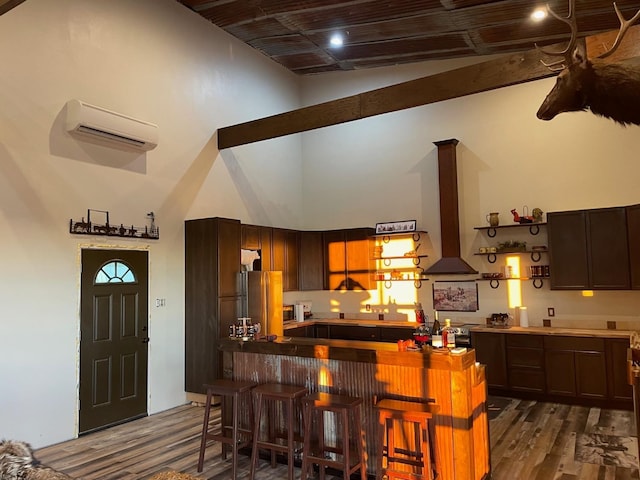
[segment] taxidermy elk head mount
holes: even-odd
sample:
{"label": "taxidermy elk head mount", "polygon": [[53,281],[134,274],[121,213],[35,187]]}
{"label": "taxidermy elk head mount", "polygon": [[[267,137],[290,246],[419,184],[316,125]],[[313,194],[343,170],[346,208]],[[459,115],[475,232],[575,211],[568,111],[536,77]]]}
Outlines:
{"label": "taxidermy elk head mount", "polygon": [[564,112],[591,110],[594,114],[606,117],[624,125],[631,124],[640,125],[640,68],[616,63],[605,63],[600,60],[612,54],[619,46],[627,30],[640,16],[640,10],[631,19],[626,20],[615,3],[613,4],[621,26],[614,44],[605,52],[592,59],[587,58],[584,41],[577,42],[577,24],[575,16],[575,0],[570,0],[568,17],[561,17],[547,6],[548,12],[557,19],[571,26],[571,38],[566,48],[560,51],[552,51],[535,46],[544,53],[553,56],[562,56],[563,59],[549,63],[541,62],[552,71],[560,71],[554,88],[550,91],[537,113],[537,117],[543,120],[551,120],[558,114]]}

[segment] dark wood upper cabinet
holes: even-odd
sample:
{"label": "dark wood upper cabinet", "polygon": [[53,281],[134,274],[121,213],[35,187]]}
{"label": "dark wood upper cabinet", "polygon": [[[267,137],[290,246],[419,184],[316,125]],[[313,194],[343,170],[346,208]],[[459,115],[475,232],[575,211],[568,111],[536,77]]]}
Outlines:
{"label": "dark wood upper cabinet", "polygon": [[273,229],[270,227],[260,226],[260,241],[261,249],[260,247],[261,257],[261,270],[265,271],[274,270],[273,265],[273,246],[272,235]]}
{"label": "dark wood upper cabinet", "polygon": [[358,289],[368,290],[373,288],[372,271],[376,270],[373,258],[373,246],[374,242],[371,237],[375,234],[375,229],[371,228],[359,228],[357,229],[351,229],[346,231],[346,265],[347,281]]}
{"label": "dark wood upper cabinet", "polygon": [[272,265],[272,228],[263,226],[243,224],[241,226],[241,249],[255,250],[260,252],[260,259],[254,262],[254,270],[260,270],[264,271],[273,270]]}
{"label": "dark wood upper cabinet", "polygon": [[298,261],[299,231],[277,228],[272,228],[272,270],[283,272],[283,291],[294,291],[298,290]]}
{"label": "dark wood upper cabinet", "polygon": [[551,289],[572,289],[583,290],[589,288],[589,277],[586,229],[586,211],[571,211],[569,212],[552,212],[547,214],[547,224],[549,248],[549,256],[551,275]]}
{"label": "dark wood upper cabinet", "polygon": [[588,229],[589,264],[590,268],[591,288],[596,289],[629,289],[631,285],[630,280],[629,257],[626,212],[626,207],[617,207],[587,211]]}
{"label": "dark wood upper cabinet", "polygon": [[630,276],[631,288],[636,289],[640,289],[640,205],[626,206],[627,222],[627,227],[629,255]]}
{"label": "dark wood upper cabinet", "polygon": [[325,231],[323,236],[324,248],[325,276],[325,290],[368,290],[372,288],[371,272],[374,268],[372,258],[372,236],[375,230],[371,228],[358,228],[354,229]]}
{"label": "dark wood upper cabinet", "polygon": [[261,249],[261,226],[242,224],[241,227],[241,249],[257,250]]}
{"label": "dark wood upper cabinet", "polygon": [[346,280],[346,252],[345,233],[340,229],[335,231],[327,231],[323,233],[325,273],[324,278],[325,286],[325,290],[339,290]]}
{"label": "dark wood upper cabinet", "polygon": [[318,231],[304,231],[300,233],[299,260],[299,288],[301,291],[318,290],[322,290],[324,285],[324,268],[323,239],[322,232]]}
{"label": "dark wood upper cabinet", "polygon": [[626,211],[626,207],[611,208],[563,212],[551,212],[547,216],[552,289],[627,289],[631,288],[629,261],[629,254]]}

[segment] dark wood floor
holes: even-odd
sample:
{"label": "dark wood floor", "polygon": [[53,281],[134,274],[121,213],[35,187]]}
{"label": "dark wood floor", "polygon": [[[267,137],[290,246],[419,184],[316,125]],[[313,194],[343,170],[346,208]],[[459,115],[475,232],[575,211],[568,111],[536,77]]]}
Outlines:
{"label": "dark wood floor", "polygon": [[[582,407],[490,397],[490,437],[494,480],[588,480],[639,479],[637,453],[637,442],[633,412]],[[202,407],[186,405],[174,409],[66,442],[38,450],[36,456],[42,463],[65,472],[75,478],[84,480],[147,479],[155,473],[172,470],[188,473],[204,479],[231,479],[230,461],[221,460],[219,443],[213,444],[207,450],[204,472],[196,474],[196,468],[203,411]],[[260,467],[256,475],[257,480],[287,479],[286,466],[280,465],[272,470],[266,461],[260,461]],[[249,462],[247,457],[241,455],[239,478],[249,478]],[[298,479],[301,471],[296,468],[296,475]],[[215,417],[219,422],[219,410]]]}

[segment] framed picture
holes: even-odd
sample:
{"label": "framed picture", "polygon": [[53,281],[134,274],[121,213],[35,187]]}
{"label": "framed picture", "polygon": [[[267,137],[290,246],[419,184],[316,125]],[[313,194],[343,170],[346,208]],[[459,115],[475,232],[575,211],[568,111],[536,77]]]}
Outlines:
{"label": "framed picture", "polygon": [[433,309],[439,311],[458,311],[467,312],[478,311],[479,307],[478,298],[478,289],[476,281],[437,281],[433,283]]}
{"label": "framed picture", "polygon": [[401,221],[381,223],[376,223],[376,234],[389,234],[411,232],[415,232],[416,228],[417,220],[404,220],[406,221]]}

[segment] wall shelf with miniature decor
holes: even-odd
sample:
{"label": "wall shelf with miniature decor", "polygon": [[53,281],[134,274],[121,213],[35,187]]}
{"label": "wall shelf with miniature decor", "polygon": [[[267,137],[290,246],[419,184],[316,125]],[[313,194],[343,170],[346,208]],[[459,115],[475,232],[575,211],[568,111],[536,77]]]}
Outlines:
{"label": "wall shelf with miniature decor", "polygon": [[390,233],[392,232],[381,234],[376,234],[371,237],[378,239],[381,239],[383,243],[390,243],[391,238],[402,237],[412,237],[413,241],[416,242],[420,241],[421,235],[429,233],[427,231],[423,231],[417,230],[418,231],[402,232],[396,232]]}
{"label": "wall shelf with miniature decor", "polygon": [[529,254],[532,261],[536,263],[540,261],[543,254],[549,253],[547,248],[533,248],[535,249],[515,250],[511,250],[507,249],[503,250],[497,250],[494,252],[483,252],[475,253],[474,255],[482,256],[486,256],[489,263],[495,263],[497,259],[497,255]]}
{"label": "wall shelf with miniature decor", "polygon": [[[150,225],[139,226],[120,224],[111,224],[109,220],[109,212],[107,211],[88,209],[86,222],[84,217],[79,221],[70,220],[69,225],[69,233],[74,234],[91,235],[124,237],[125,238],[159,239],[159,229],[155,224],[155,217],[153,212],[148,213],[147,217],[150,221]],[[91,212],[104,215],[104,223],[91,222]]]}
{"label": "wall shelf with miniature decor", "polygon": [[508,225],[490,226],[474,227],[475,230],[483,230],[487,231],[487,236],[491,238],[495,237],[497,234],[497,230],[516,228],[529,228],[529,233],[534,236],[540,234],[540,226],[545,226],[548,224],[545,222],[535,222],[531,223],[521,223]]}
{"label": "wall shelf with miniature decor", "polygon": [[[542,259],[544,255],[548,254],[548,247],[545,245],[537,245],[532,247],[528,247],[525,242],[513,242],[508,241],[500,243],[496,246],[484,247],[480,247],[480,251],[473,255],[483,256],[487,258],[488,263],[495,264],[499,255],[529,255],[532,263],[539,263]],[[534,286],[537,290],[543,287],[544,279],[550,277],[549,265],[529,265],[530,275],[522,275],[518,277],[506,277],[501,274],[484,274],[479,280],[489,282],[491,287],[495,289],[499,287],[500,280],[521,280],[525,281],[532,280]],[[521,231],[528,229],[528,235],[535,237],[542,233],[542,227],[546,227],[547,222],[534,222],[532,223],[520,223],[508,225],[473,227],[477,230],[485,232],[488,237],[493,239],[498,235],[498,231],[512,231],[516,230]]]}
{"label": "wall shelf with miniature decor", "polygon": [[[422,260],[429,255],[419,253],[420,242],[416,245],[420,240],[422,234],[426,234],[426,231],[413,231],[409,232],[385,233],[371,236],[376,239],[376,243],[371,260],[377,262],[377,268],[373,274],[372,279],[377,282],[383,283],[385,288],[391,288],[394,282],[413,282],[416,289],[421,288],[422,281],[429,280],[425,277],[424,270],[420,265]],[[406,252],[398,252],[397,248],[390,253],[385,255],[382,250],[388,250],[392,239],[396,239],[408,238],[412,245],[412,249]]]}

